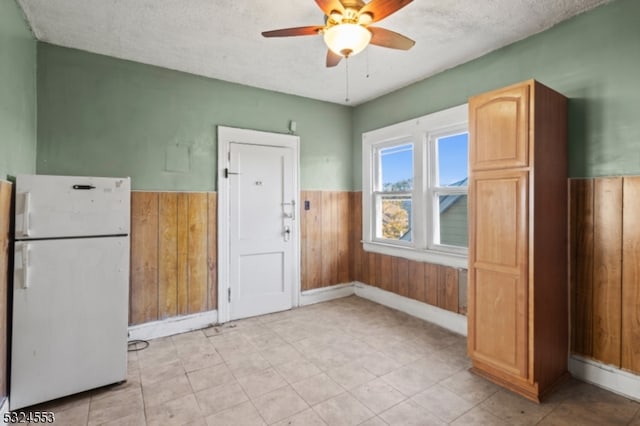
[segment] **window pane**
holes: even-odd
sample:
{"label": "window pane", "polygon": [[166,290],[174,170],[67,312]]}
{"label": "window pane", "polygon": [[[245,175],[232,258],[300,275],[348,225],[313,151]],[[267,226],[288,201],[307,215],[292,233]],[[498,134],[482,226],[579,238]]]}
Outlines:
{"label": "window pane", "polygon": [[454,135],[438,138],[437,142],[438,162],[438,186],[467,186],[468,168],[468,133],[461,133],[463,134]]}
{"label": "window pane", "polygon": [[411,242],[412,241],[411,222],[412,198],[408,197],[380,196],[378,204],[378,213],[380,220],[380,226],[377,232],[377,237],[386,239]]}
{"label": "window pane", "polygon": [[413,144],[407,144],[383,149],[379,151],[381,169],[380,173],[383,192],[384,191],[404,192],[413,190]]}
{"label": "window pane", "polygon": [[441,244],[462,247],[468,247],[468,231],[467,208],[467,195],[442,195],[438,197],[439,199],[439,213],[440,241],[436,241],[437,244]]}

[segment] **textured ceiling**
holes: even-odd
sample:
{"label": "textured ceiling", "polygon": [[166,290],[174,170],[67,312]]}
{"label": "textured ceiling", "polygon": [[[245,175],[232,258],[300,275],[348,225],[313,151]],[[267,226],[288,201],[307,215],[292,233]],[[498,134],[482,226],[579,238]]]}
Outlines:
{"label": "textured ceiling", "polygon": [[323,24],[323,14],[312,0],[19,0],[37,39],[45,42],[252,86],[343,104],[356,105],[417,81],[548,28],[559,22],[610,0],[417,0],[376,25],[397,31],[417,41],[411,51],[398,51],[372,46],[349,60],[349,102],[345,102],[346,86],[345,60],[337,68],[325,69],[326,48],[321,36],[265,39],[261,35],[262,31],[290,27]]}

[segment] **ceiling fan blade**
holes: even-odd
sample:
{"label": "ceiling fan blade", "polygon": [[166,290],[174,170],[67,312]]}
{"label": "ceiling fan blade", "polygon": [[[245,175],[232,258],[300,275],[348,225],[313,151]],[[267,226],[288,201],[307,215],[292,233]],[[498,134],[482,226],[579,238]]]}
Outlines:
{"label": "ceiling fan blade", "polygon": [[370,44],[394,49],[407,50],[415,45],[415,41],[405,36],[390,30],[378,27],[373,27],[369,26],[368,29],[372,34]]}
{"label": "ceiling fan blade", "polygon": [[324,26],[307,26],[303,27],[298,27],[282,29],[262,32],[263,37],[280,37],[299,36],[314,35],[318,35],[320,30],[324,29]]}
{"label": "ceiling fan blade", "polygon": [[338,65],[342,58],[343,57],[333,52],[332,50],[328,49],[327,52],[326,63],[326,67],[334,67]]}
{"label": "ceiling fan blade", "polygon": [[372,16],[372,22],[376,22],[381,20],[401,9],[413,1],[414,0],[372,0],[361,8],[359,12],[360,14],[367,13]]}
{"label": "ceiling fan blade", "polygon": [[330,16],[333,11],[337,11],[344,15],[345,11],[343,4],[338,0],[316,0],[316,2],[320,8],[326,16]]}

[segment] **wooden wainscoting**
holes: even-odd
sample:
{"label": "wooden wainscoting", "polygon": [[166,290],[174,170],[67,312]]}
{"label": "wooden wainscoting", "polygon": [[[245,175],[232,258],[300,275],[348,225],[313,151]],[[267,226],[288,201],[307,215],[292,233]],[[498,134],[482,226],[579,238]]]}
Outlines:
{"label": "wooden wainscoting", "polygon": [[640,372],[640,177],[610,177],[590,179],[571,179],[570,184],[570,267],[572,330],[572,351],[585,356],[635,372]]}
{"label": "wooden wainscoting", "polygon": [[10,227],[12,184],[5,181],[0,181],[0,404],[7,395],[7,352],[8,348],[7,335],[8,295],[9,259]]}
{"label": "wooden wainscoting", "polygon": [[[349,217],[351,233],[351,237],[349,243],[352,280],[358,281],[453,312],[466,314],[466,297],[459,297],[459,288],[461,284],[465,287],[461,293],[466,293],[465,271],[454,268],[374,253],[364,251],[362,247],[362,192],[352,192],[350,196],[351,212]],[[462,273],[463,279],[459,279]]]}
{"label": "wooden wainscoting", "polygon": [[[352,229],[351,216],[352,205],[351,201],[352,193],[337,191],[301,191],[300,197],[301,239],[301,285],[302,291],[320,288],[352,281],[350,258],[350,234]],[[304,209],[307,202],[310,210]]]}
{"label": "wooden wainscoting", "polygon": [[131,266],[130,299],[130,325],[216,309],[217,303],[217,193],[141,192],[133,191],[131,203]]}

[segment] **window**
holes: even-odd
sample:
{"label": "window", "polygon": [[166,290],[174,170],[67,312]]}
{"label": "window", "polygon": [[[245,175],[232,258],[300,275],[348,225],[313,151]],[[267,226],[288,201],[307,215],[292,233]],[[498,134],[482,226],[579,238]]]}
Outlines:
{"label": "window", "polygon": [[363,233],[365,250],[465,268],[468,249],[467,199],[468,167],[468,139],[467,106],[463,105],[413,120],[365,133],[363,137]]}

